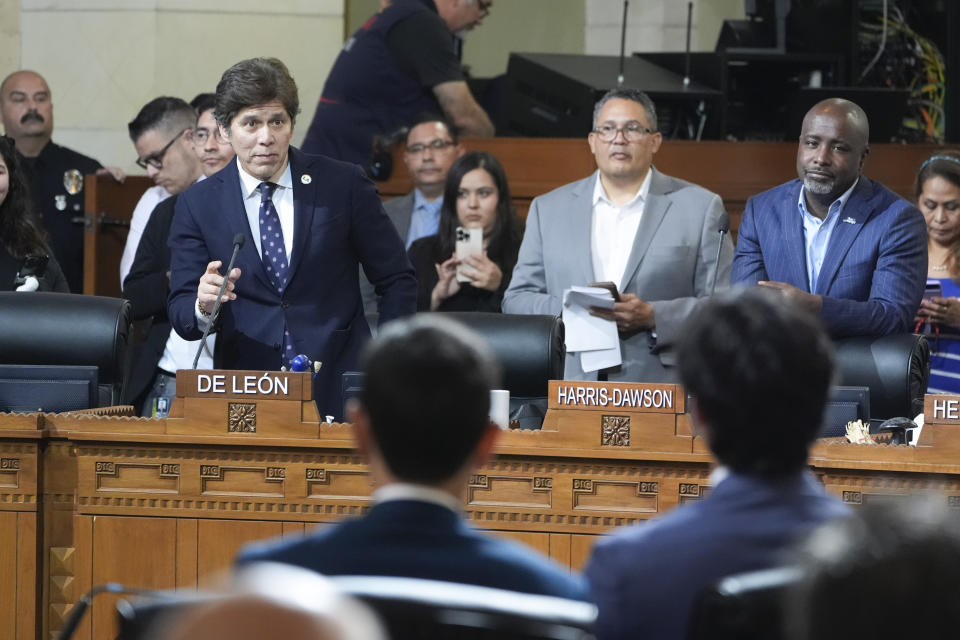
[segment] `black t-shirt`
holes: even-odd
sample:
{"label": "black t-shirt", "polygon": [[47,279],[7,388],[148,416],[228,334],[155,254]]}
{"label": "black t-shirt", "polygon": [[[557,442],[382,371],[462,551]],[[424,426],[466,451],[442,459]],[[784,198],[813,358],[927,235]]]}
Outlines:
{"label": "black t-shirt", "polygon": [[421,11],[397,23],[387,34],[386,43],[398,66],[402,71],[416,78],[425,88],[431,88],[438,84],[450,81],[461,81],[465,79],[456,50],[454,37],[438,14],[432,11]]}
{"label": "black t-shirt", "polygon": [[50,141],[36,158],[20,158],[30,186],[31,196],[42,224],[47,234],[50,247],[66,278],[72,292],[81,294],[83,277],[83,223],[72,222],[74,218],[84,216],[83,176],[97,172],[102,166],[98,161]]}

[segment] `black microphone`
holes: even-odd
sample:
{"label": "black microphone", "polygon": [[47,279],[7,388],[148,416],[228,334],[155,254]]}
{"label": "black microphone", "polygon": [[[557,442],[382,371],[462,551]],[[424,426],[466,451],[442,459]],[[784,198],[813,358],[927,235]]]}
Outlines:
{"label": "black microphone", "polygon": [[624,0],[623,11],[623,15],[621,29],[621,37],[619,63],[619,72],[617,80],[617,87],[622,86],[624,81],[625,48],[626,30],[627,24],[628,0]]}
{"label": "black microphone", "polygon": [[722,250],[724,236],[729,230],[729,222],[722,224],[718,231],[719,231],[719,238],[717,254],[715,264],[715,270],[710,292],[713,296],[718,276],[720,255]]}
{"label": "black microphone", "polygon": [[219,290],[217,298],[214,307],[202,336],[201,341],[193,362],[192,369],[196,369],[200,357],[204,349],[206,340],[219,311],[222,301],[222,297],[229,280],[229,276],[234,266],[237,256],[245,241],[245,235],[242,233],[237,233],[233,239],[233,251],[232,256],[224,276],[223,282]]}
{"label": "black microphone", "polygon": [[93,598],[101,593],[109,593],[121,595],[131,595],[149,597],[160,599],[171,599],[171,595],[166,592],[161,592],[153,590],[129,587],[116,583],[107,583],[94,587],[80,598],[72,609],[66,621],[57,636],[57,640],[69,640],[73,635],[82,618],[92,602]]}

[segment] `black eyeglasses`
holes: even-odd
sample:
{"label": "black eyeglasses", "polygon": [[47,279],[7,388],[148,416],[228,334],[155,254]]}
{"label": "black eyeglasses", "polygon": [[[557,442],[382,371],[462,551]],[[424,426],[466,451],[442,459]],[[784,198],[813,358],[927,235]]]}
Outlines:
{"label": "black eyeglasses", "polygon": [[182,131],[168,143],[159,151],[144,158],[137,158],[136,164],[145,170],[149,166],[159,170],[163,169],[163,159],[166,153],[169,149],[181,136],[186,131],[190,131],[187,129]]}
{"label": "black eyeglasses", "polygon": [[439,139],[435,139],[426,144],[417,143],[406,147],[406,152],[415,155],[423,153],[428,147],[435,151],[439,151],[456,144],[452,141]]}
{"label": "black eyeglasses", "polygon": [[621,131],[624,135],[624,138],[629,142],[639,142],[645,135],[655,133],[652,129],[645,127],[635,120],[627,123],[622,127],[618,127],[611,122],[603,123],[594,130],[600,140],[604,142],[613,142]]}

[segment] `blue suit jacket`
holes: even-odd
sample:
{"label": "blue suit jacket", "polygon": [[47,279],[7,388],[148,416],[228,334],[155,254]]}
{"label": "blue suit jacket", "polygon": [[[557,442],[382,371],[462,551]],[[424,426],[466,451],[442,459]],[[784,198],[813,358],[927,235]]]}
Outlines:
{"label": "blue suit jacket", "polygon": [[821,319],[831,336],[882,335],[909,331],[923,294],[927,270],[927,240],[925,222],[918,209],[878,183],[861,176],[832,233],[815,291],[810,290],[807,274],[802,218],[797,206],[801,187],[801,180],[794,180],[749,199],[738,232],[737,248],[732,267],[731,284],[753,284],[761,280],[780,281],[822,296]]}
{"label": "blue suit jacket", "polygon": [[775,482],[733,473],[718,483],[703,501],[675,509],[656,521],[624,528],[596,544],[585,574],[599,609],[597,640],[648,638],[683,640],[686,636],[692,607],[702,590],[726,575],[776,566],[797,539],[822,522],[849,513],[844,504],[826,494],[811,473],[803,473]]}
{"label": "blue suit jacket", "polygon": [[381,315],[386,321],[415,311],[417,283],[402,241],[384,212],[376,189],[357,166],[318,156],[310,156],[290,148],[294,204],[294,236],[288,284],[284,295],[279,294],[265,271],[246,217],[237,165],[233,162],[212,177],[193,186],[180,195],[170,233],[171,263],[171,288],[169,314],[172,326],[184,339],[197,340],[203,334],[195,315],[198,282],[210,260],[223,260],[222,272],[230,258],[234,234],[242,233],[246,239],[235,263],[242,273],[236,287],[237,299],[221,306],[217,323],[216,366],[231,369],[280,369],[284,320],[290,329],[296,352],[323,363],[313,389],[321,414],[341,415],[341,372],[355,368],[359,351],[370,335],[363,311],[358,283],[359,264],[382,298]]}
{"label": "blue suit jacket", "polygon": [[395,500],[377,504],[362,518],[343,521],[302,539],[255,544],[240,551],[237,564],[262,561],[280,562],[299,566],[328,575],[372,575],[417,578],[484,586],[521,592],[580,600],[588,600],[585,582],[533,550],[499,538],[481,534],[466,523],[460,515],[440,505],[414,500]]}

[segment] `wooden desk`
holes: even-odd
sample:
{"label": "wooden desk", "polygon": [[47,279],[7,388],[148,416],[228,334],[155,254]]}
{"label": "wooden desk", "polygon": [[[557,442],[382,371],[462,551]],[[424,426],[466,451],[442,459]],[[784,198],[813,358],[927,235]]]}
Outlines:
{"label": "wooden desk", "polygon": [[[237,549],[247,542],[273,536],[297,536],[345,517],[359,515],[369,506],[370,480],[364,463],[351,447],[350,425],[302,422],[278,436],[267,433],[172,434],[168,420],[73,414],[0,415],[0,625],[16,639],[51,638],[78,597],[97,584],[113,581],[139,587],[196,590],[229,566]],[[465,511],[477,526],[521,540],[575,569],[582,566],[596,537],[615,527],[643,520],[708,494],[711,458],[702,441],[692,435],[684,413],[625,414],[621,411],[551,412],[542,431],[505,431],[493,458],[470,479]],[[938,423],[928,427],[932,447],[818,443],[813,450],[810,465],[829,491],[852,505],[895,499],[931,489],[941,492],[951,506],[960,506],[960,426]],[[113,596],[100,596],[76,638],[110,639],[114,628]]]}

